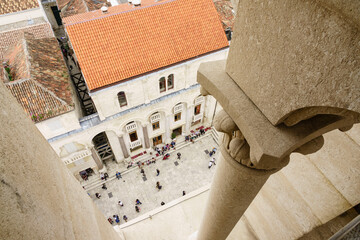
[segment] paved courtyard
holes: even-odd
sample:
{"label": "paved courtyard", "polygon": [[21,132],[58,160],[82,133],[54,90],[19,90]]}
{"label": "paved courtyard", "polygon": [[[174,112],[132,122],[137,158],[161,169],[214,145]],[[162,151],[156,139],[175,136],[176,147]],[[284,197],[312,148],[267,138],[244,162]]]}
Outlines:
{"label": "paved courtyard", "polygon": [[[168,160],[157,160],[156,164],[145,165],[144,168],[147,179],[145,182],[138,168],[124,174],[120,180],[115,179],[106,181],[107,190],[102,189],[100,186],[88,191],[98,208],[102,211],[106,218],[111,217],[115,214],[119,215],[120,219],[120,224],[124,223],[121,216],[125,215],[131,220],[160,206],[161,201],[167,203],[182,196],[182,191],[191,192],[210,183],[214,174],[216,165],[208,170],[208,164],[210,159],[209,155],[205,153],[205,150],[210,150],[214,147],[219,148],[211,136],[206,136],[195,143],[184,147],[177,151],[173,152]],[[139,214],[135,210],[135,200],[138,198],[142,203]],[[158,190],[155,185],[158,180],[162,186],[162,190]],[[176,152],[182,153],[181,160],[177,160]],[[101,198],[97,199],[94,193],[101,193]],[[117,204],[120,199],[125,206],[121,207]],[[156,169],[160,169],[160,175],[156,177]],[[218,160],[219,153],[218,152],[213,156]]]}

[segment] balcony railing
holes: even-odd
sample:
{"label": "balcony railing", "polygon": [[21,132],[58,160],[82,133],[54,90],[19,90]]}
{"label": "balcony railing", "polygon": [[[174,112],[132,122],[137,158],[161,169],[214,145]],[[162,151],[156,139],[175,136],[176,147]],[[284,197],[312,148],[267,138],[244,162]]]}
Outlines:
{"label": "balcony railing", "polygon": [[179,104],[175,106],[174,109],[174,114],[181,112],[182,112],[183,108],[183,104]]}
{"label": "balcony railing", "polygon": [[139,140],[135,140],[137,141],[130,142],[130,149],[133,149],[138,147],[141,146],[141,141]]}
{"label": "balcony railing", "polygon": [[204,97],[202,96],[201,96],[195,99],[195,106],[203,102],[204,101]]}
{"label": "balcony railing", "polygon": [[160,119],[161,118],[160,113],[159,113],[152,115],[150,118],[151,123],[158,122]]}
{"label": "balcony railing", "polygon": [[66,157],[62,158],[62,160],[63,160],[65,164],[69,164],[81,159],[85,158],[86,157],[91,155],[91,151],[87,149],[73,153]]}
{"label": "balcony railing", "polygon": [[132,124],[128,124],[126,127],[126,129],[128,133],[131,132],[135,131],[137,128],[137,124],[135,123],[130,123]]}
{"label": "balcony railing", "polygon": [[195,122],[201,120],[203,118],[203,114],[197,114],[199,115],[194,115],[193,118],[193,122]]}

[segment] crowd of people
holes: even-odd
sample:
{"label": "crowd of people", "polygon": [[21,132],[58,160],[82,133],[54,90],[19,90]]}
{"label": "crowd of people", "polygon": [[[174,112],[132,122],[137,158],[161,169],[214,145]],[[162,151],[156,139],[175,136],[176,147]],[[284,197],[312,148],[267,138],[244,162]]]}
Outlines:
{"label": "crowd of people", "polygon": [[191,134],[186,136],[185,137],[185,142],[189,142],[189,141],[193,143],[194,143],[194,140],[199,137],[205,134],[207,132],[202,128],[199,129],[195,131],[191,131]]}
{"label": "crowd of people", "polygon": [[[154,149],[156,153],[156,157],[163,155],[163,161],[171,155],[167,152],[175,149],[176,143],[174,140],[169,144],[165,144],[164,146],[160,147],[155,146]],[[156,163],[156,159],[157,158],[153,157],[143,162],[138,161],[138,162],[134,163],[139,167],[141,176],[146,178],[146,174],[143,166]],[[193,140],[206,133],[204,129],[200,129],[185,137],[185,141],[193,142]],[[216,165],[215,158],[214,156],[217,150],[215,147],[208,153],[210,158],[208,168],[210,169],[214,165]],[[107,219],[111,225],[115,223],[119,225],[120,221],[119,215],[115,214]],[[134,208],[137,213],[141,212],[140,206],[143,203],[138,199],[135,200]],[[108,177],[109,177],[107,173],[102,173],[100,178],[106,181]],[[163,187],[158,180],[155,187],[160,191]],[[117,171],[115,175],[117,179],[121,179],[122,177],[121,173]],[[118,204],[120,208],[124,207],[124,204],[120,199],[117,204]],[[99,199],[101,198],[101,193],[95,193],[95,197]],[[177,159],[180,160],[181,158],[181,153],[177,151]],[[128,221],[128,217],[125,215],[123,215],[123,219],[126,223]],[[160,170],[156,168],[156,176],[160,176]],[[101,188],[106,190],[107,188],[104,182]],[[184,191],[182,191],[182,197],[187,193]],[[160,205],[164,205],[166,202],[161,201]],[[133,165],[133,162],[128,167]]]}

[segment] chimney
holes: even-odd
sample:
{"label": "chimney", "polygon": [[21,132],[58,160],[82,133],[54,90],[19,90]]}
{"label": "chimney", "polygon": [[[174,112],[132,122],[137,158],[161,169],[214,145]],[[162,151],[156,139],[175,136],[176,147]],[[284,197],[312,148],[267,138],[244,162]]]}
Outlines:
{"label": "chimney", "polygon": [[108,7],[104,5],[104,6],[101,7],[102,14],[103,12],[104,14],[108,12]]}
{"label": "chimney", "polygon": [[141,0],[132,0],[132,4],[136,7],[141,6]]}

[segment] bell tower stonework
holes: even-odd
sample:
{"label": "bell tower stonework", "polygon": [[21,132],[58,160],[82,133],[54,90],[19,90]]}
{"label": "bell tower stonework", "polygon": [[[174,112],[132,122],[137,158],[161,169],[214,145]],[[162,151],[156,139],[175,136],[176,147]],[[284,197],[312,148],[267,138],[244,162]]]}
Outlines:
{"label": "bell tower stonework", "polygon": [[[336,129],[343,131],[349,130],[355,123],[360,123],[360,34],[358,20],[360,13],[360,1],[351,1],[347,2],[302,0],[286,1],[256,1],[246,0],[239,1],[234,33],[227,61],[204,63],[200,66],[198,73],[198,81],[202,86],[202,95],[213,95],[222,106],[224,110],[216,116],[214,123],[216,129],[224,133],[221,145],[222,158],[219,162],[211,188],[205,214],[197,236],[197,240],[221,240],[227,237],[271,174],[288,165],[290,153],[310,154],[318,151],[324,144],[323,134]],[[348,4],[352,6],[350,10]]]}

